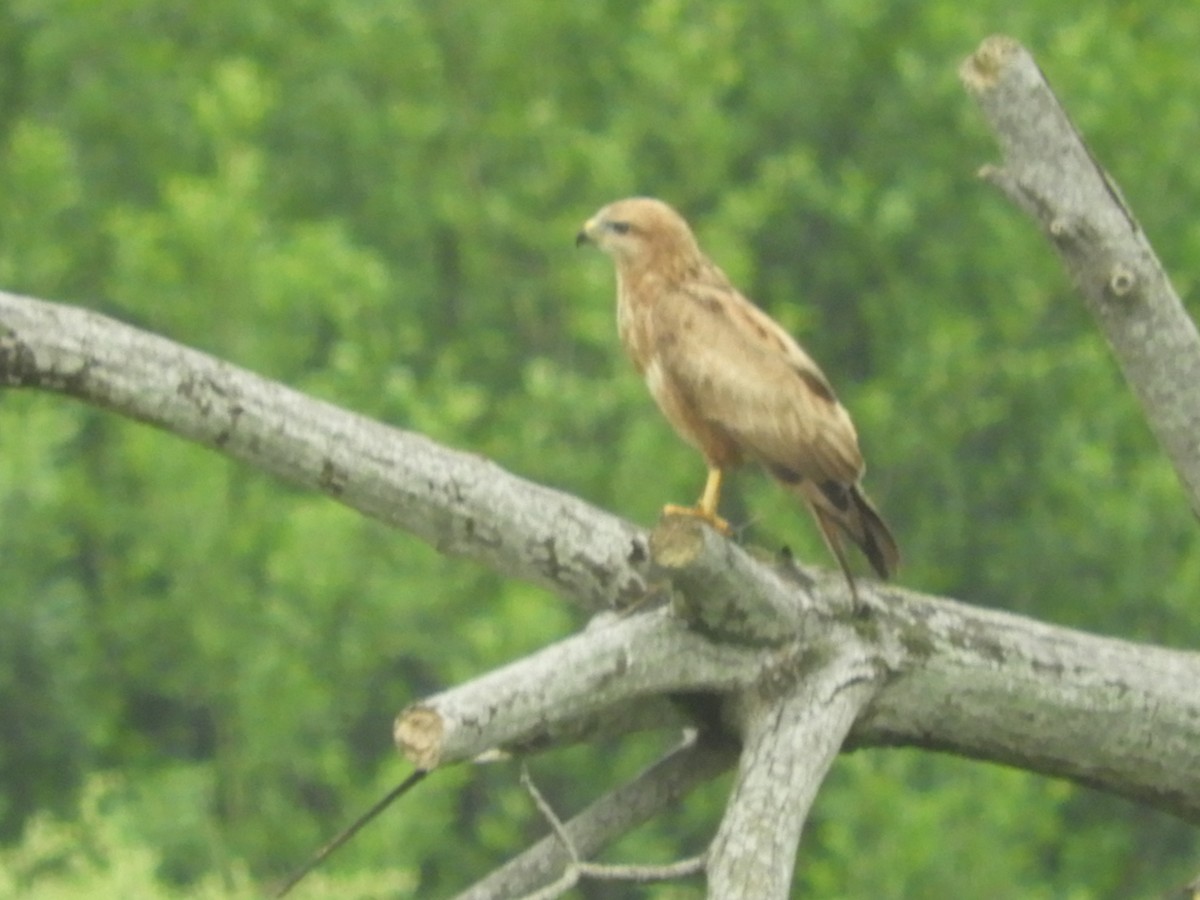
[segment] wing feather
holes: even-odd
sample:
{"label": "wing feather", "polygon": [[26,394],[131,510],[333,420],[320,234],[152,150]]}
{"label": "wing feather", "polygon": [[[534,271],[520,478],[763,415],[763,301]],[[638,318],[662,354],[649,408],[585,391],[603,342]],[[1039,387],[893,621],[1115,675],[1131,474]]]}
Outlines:
{"label": "wing feather", "polygon": [[747,457],[761,462],[786,480],[786,474],[819,482],[833,480],[851,485],[862,475],[863,463],[854,426],[815,362],[774,321],[738,293],[722,276],[689,282],[687,288],[664,292],[652,309],[654,353],[662,373],[701,418],[730,436]]}

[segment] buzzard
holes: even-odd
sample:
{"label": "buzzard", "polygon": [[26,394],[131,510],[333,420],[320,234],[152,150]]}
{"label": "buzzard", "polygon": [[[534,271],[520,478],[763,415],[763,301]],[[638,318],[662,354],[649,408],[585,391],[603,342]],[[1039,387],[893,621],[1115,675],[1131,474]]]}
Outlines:
{"label": "buzzard", "polygon": [[722,271],[701,250],[686,220],[669,205],[654,198],[638,197],[616,201],[600,209],[577,234],[576,245],[593,244],[614,258],[617,278],[617,316],[620,341],[666,419],[685,441],[701,451],[709,470],[704,492],[695,507],[665,506],[663,513],[696,516],[726,535],[730,526],[717,513],[723,473],[745,462],[756,462],[808,505],[857,602],[857,589],[841,542],[844,535],[859,547],[882,579],[891,576],[899,564],[899,552],[891,532],[860,486],[865,467],[852,421],[817,364],[775,321],[741,294]]}

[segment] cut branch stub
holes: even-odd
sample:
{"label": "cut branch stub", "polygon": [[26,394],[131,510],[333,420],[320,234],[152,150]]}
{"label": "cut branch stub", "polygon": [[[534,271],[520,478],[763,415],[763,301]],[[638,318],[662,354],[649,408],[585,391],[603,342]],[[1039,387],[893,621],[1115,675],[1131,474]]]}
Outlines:
{"label": "cut branch stub", "polygon": [[692,628],[721,640],[753,645],[775,645],[803,637],[805,617],[818,608],[814,598],[798,584],[786,580],[761,564],[735,544],[718,536],[712,529],[693,517],[676,515],[664,517],[651,534],[649,543],[652,564],[675,588],[672,601],[672,610]]}
{"label": "cut branch stub", "polygon": [[[584,717],[610,715],[616,711],[659,701],[659,697],[676,692],[735,690],[755,681],[763,663],[753,648],[716,643],[683,626],[669,611],[662,608],[612,621],[570,637],[515,662],[400,711],[393,730],[399,748],[415,766],[426,767],[463,761],[492,750],[543,744],[557,735],[571,737],[580,733],[577,723]],[[640,723],[645,719],[631,712],[625,721]]]}
{"label": "cut branch stub", "polygon": [[418,705],[411,708],[402,716],[397,718],[394,728],[394,740],[400,750],[418,769],[431,770],[440,764],[440,760],[444,728],[441,716],[436,711],[423,706]]}

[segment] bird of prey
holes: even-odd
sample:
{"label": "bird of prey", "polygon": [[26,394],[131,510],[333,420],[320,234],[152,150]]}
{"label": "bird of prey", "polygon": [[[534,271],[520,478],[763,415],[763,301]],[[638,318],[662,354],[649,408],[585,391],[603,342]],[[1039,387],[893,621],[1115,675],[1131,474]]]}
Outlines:
{"label": "bird of prey", "polygon": [[738,292],[725,274],[703,253],[685,219],[671,207],[658,199],[637,196],[606,205],[584,224],[575,245],[593,244],[614,258],[617,278],[617,316],[620,341],[665,417],[680,436],[703,454],[709,471],[704,491],[695,507],[666,506],[663,513],[694,515],[727,535],[730,527],[717,513],[723,472],[745,462],[756,462],[808,505],[857,602],[857,589],[841,542],[844,535],[859,547],[880,577],[887,578],[898,568],[899,552],[894,537],[859,485],[865,468],[853,423],[817,364],[774,320]]}

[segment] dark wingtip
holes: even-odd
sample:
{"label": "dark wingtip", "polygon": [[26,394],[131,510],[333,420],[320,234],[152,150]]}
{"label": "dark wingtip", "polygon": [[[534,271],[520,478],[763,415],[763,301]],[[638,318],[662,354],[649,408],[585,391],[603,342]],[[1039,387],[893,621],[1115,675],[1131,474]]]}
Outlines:
{"label": "dark wingtip", "polygon": [[873,531],[868,531],[861,548],[873,569],[881,579],[888,580],[895,572],[898,561],[892,558],[880,544],[877,536]]}
{"label": "dark wingtip", "polygon": [[863,528],[863,538],[859,543],[864,554],[879,577],[886,580],[895,574],[900,565],[900,553],[894,538],[885,522],[860,488],[856,486],[852,493]]}

